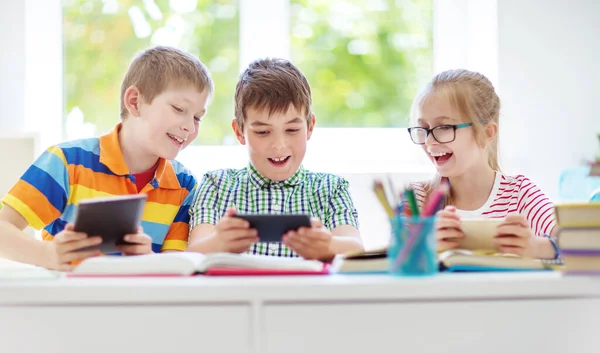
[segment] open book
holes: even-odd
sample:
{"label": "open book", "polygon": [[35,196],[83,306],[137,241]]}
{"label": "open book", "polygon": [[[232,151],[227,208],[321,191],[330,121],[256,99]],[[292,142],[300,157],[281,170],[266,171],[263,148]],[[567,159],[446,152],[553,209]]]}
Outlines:
{"label": "open book", "polygon": [[7,280],[28,280],[51,279],[57,279],[63,276],[61,272],[49,270],[45,268],[0,258],[0,281]]}
{"label": "open book", "polygon": [[199,273],[210,275],[272,275],[283,274],[287,275],[314,274],[328,274],[328,267],[322,262],[315,260],[306,260],[299,258],[287,258],[245,254],[217,253],[205,255],[200,253],[180,252],[173,253],[153,254],[134,256],[102,256],[90,258],[83,261],[68,276],[72,277],[77,276],[187,276]]}
{"label": "open book", "polygon": [[[440,271],[454,272],[473,271],[512,271],[535,270],[544,270],[557,269],[561,267],[562,262],[558,260],[541,260],[521,257],[516,255],[495,253],[492,251],[473,251],[462,249],[442,251],[438,255],[438,262]],[[340,273],[383,273],[388,271],[389,265],[386,249],[378,249],[360,253],[354,253],[343,255],[337,255],[332,263],[331,272]]]}

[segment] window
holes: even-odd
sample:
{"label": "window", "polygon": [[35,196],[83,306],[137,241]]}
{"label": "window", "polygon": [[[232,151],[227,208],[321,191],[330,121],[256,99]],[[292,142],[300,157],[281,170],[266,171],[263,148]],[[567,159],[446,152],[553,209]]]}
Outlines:
{"label": "window", "polygon": [[291,0],[291,45],[293,62],[298,65],[308,78],[313,90],[314,107],[320,126],[341,127],[405,127],[408,123],[410,106],[414,97],[421,86],[431,78],[433,71],[432,38],[433,16],[433,0],[339,0],[335,1],[321,0]]}
{"label": "window", "polygon": [[113,0],[92,1],[78,0],[63,0],[64,13],[65,129],[68,138],[102,134],[111,129],[119,119],[119,102],[120,84],[131,61],[137,53],[153,45],[171,45],[187,51],[197,56],[207,65],[215,81],[216,91],[208,113],[216,119],[206,119],[202,127],[202,143],[221,145],[230,130],[230,118],[233,113],[233,93],[238,74],[239,19],[237,2],[233,0],[206,1],[190,0]]}
{"label": "window", "polygon": [[[433,74],[432,43],[433,0],[261,0],[261,5],[272,9],[268,17],[252,0],[95,0],[63,0],[64,36],[65,138],[69,139],[101,134],[112,128],[119,118],[119,99],[120,85],[126,70],[135,54],[150,46],[160,44],[176,46],[198,56],[208,67],[215,79],[216,93],[195,144],[210,145],[236,144],[229,128],[233,114],[233,95],[240,68],[257,57],[275,55],[288,56],[305,73],[313,89],[314,110],[317,115],[320,127],[403,127],[407,125],[410,104],[418,89]],[[269,32],[282,32],[290,40],[273,40],[259,34]]]}

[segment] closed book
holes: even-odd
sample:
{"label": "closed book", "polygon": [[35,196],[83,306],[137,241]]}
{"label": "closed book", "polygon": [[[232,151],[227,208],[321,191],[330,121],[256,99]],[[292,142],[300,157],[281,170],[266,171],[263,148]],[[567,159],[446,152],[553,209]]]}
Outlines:
{"label": "closed book", "polygon": [[600,227],[600,202],[581,202],[579,203],[564,203],[555,205],[555,212],[558,225],[562,228],[585,227]]}

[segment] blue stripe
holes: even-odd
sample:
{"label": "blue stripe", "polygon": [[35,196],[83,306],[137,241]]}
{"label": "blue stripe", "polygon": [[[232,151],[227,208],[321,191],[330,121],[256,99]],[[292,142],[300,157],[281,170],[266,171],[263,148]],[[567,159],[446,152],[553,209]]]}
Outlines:
{"label": "blue stripe", "polygon": [[177,178],[181,187],[185,188],[190,192],[193,190],[196,184],[196,180],[194,176],[192,174],[182,173],[177,173]]}
{"label": "blue stripe", "polygon": [[152,251],[156,253],[159,253],[161,251],[162,245],[163,244],[160,244],[152,243]]}
{"label": "blue stripe", "polygon": [[188,192],[193,190],[197,183],[196,179],[193,173],[179,162],[173,159],[171,162],[174,171],[181,186],[181,187],[186,188]]}
{"label": "blue stripe", "polygon": [[59,218],[58,218],[44,228],[50,235],[54,236],[60,232],[64,229],[67,223],[63,220]]}
{"label": "blue stripe", "polygon": [[[65,189],[49,174],[35,165],[31,165],[24,174],[21,179],[33,186],[45,196],[50,204],[56,208],[61,213],[66,205],[67,199]],[[40,207],[42,205],[32,205],[34,212],[36,207]]]}
{"label": "blue stripe", "polygon": [[57,145],[59,148],[63,149],[78,148],[91,153],[100,155],[99,138],[89,138],[87,139],[81,139],[70,141],[66,141]]}
{"label": "blue stripe", "polygon": [[72,223],[74,223],[77,210],[77,206],[73,204],[67,204],[61,216],[61,218],[67,222]]}
{"label": "blue stripe", "polygon": [[68,177],[68,172],[66,167],[62,159],[58,156],[53,153],[46,151],[32,164],[40,169],[38,170],[42,170],[52,178],[57,184],[62,186],[66,194],[69,190],[68,186],[69,182]]}
{"label": "blue stripe", "polygon": [[68,164],[80,165],[93,171],[110,175],[115,175],[110,169],[103,164],[100,163],[99,159],[99,155],[89,151],[87,151],[79,147],[73,147],[71,148],[64,148],[63,152],[65,155]]}
{"label": "blue stripe", "polygon": [[144,232],[152,238],[152,242],[158,244],[162,244],[169,230],[170,224],[168,225],[152,222],[146,221],[142,221],[141,224],[143,228]]}
{"label": "blue stripe", "polygon": [[182,205],[179,209],[173,221],[173,223],[178,222],[189,223],[190,219],[189,212],[190,205]]}

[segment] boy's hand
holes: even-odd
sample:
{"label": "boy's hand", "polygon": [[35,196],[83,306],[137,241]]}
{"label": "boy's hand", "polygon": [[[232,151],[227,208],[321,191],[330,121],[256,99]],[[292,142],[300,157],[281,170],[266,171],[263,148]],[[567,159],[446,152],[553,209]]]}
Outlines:
{"label": "boy's hand", "polygon": [[316,219],[311,219],[311,228],[302,227],[296,231],[287,232],[282,239],[282,243],[287,246],[305,259],[330,260],[335,254],[331,253],[330,246],[332,239],[332,234],[327,228],[323,226],[320,220]]}
{"label": "boy's hand", "polygon": [[125,235],[124,240],[133,244],[123,244],[116,247],[122,254],[127,256],[134,255],[141,255],[146,254],[153,253],[152,248],[152,238],[143,232],[143,230],[140,226],[137,233]]}
{"label": "boy's hand", "polygon": [[513,214],[507,216],[502,224],[497,227],[497,235],[494,239],[495,243],[498,244],[501,252],[530,257],[536,257],[536,246],[535,237],[526,218],[519,214]]}
{"label": "boy's hand", "polygon": [[466,237],[462,230],[461,225],[460,217],[456,212],[456,208],[453,206],[445,206],[447,207],[437,213],[437,219],[435,224],[437,244],[438,251],[452,249],[459,247],[459,239]]}
{"label": "boy's hand", "polygon": [[213,246],[211,247],[217,251],[214,252],[221,252],[242,253],[247,251],[253,243],[259,241],[257,229],[250,228],[249,222],[240,218],[234,217],[237,211],[232,208],[227,210],[225,215],[216,225],[215,232],[211,235]]}
{"label": "boy's hand", "polygon": [[100,254],[99,250],[89,250],[77,252],[79,249],[100,244],[102,241],[101,237],[97,236],[88,237],[86,233],[75,232],[73,224],[66,224],[64,230],[55,235],[53,241],[49,242],[49,254],[46,267],[51,270],[66,271],[71,271],[75,265],[70,264],[73,261],[80,261],[90,257],[96,256]]}

